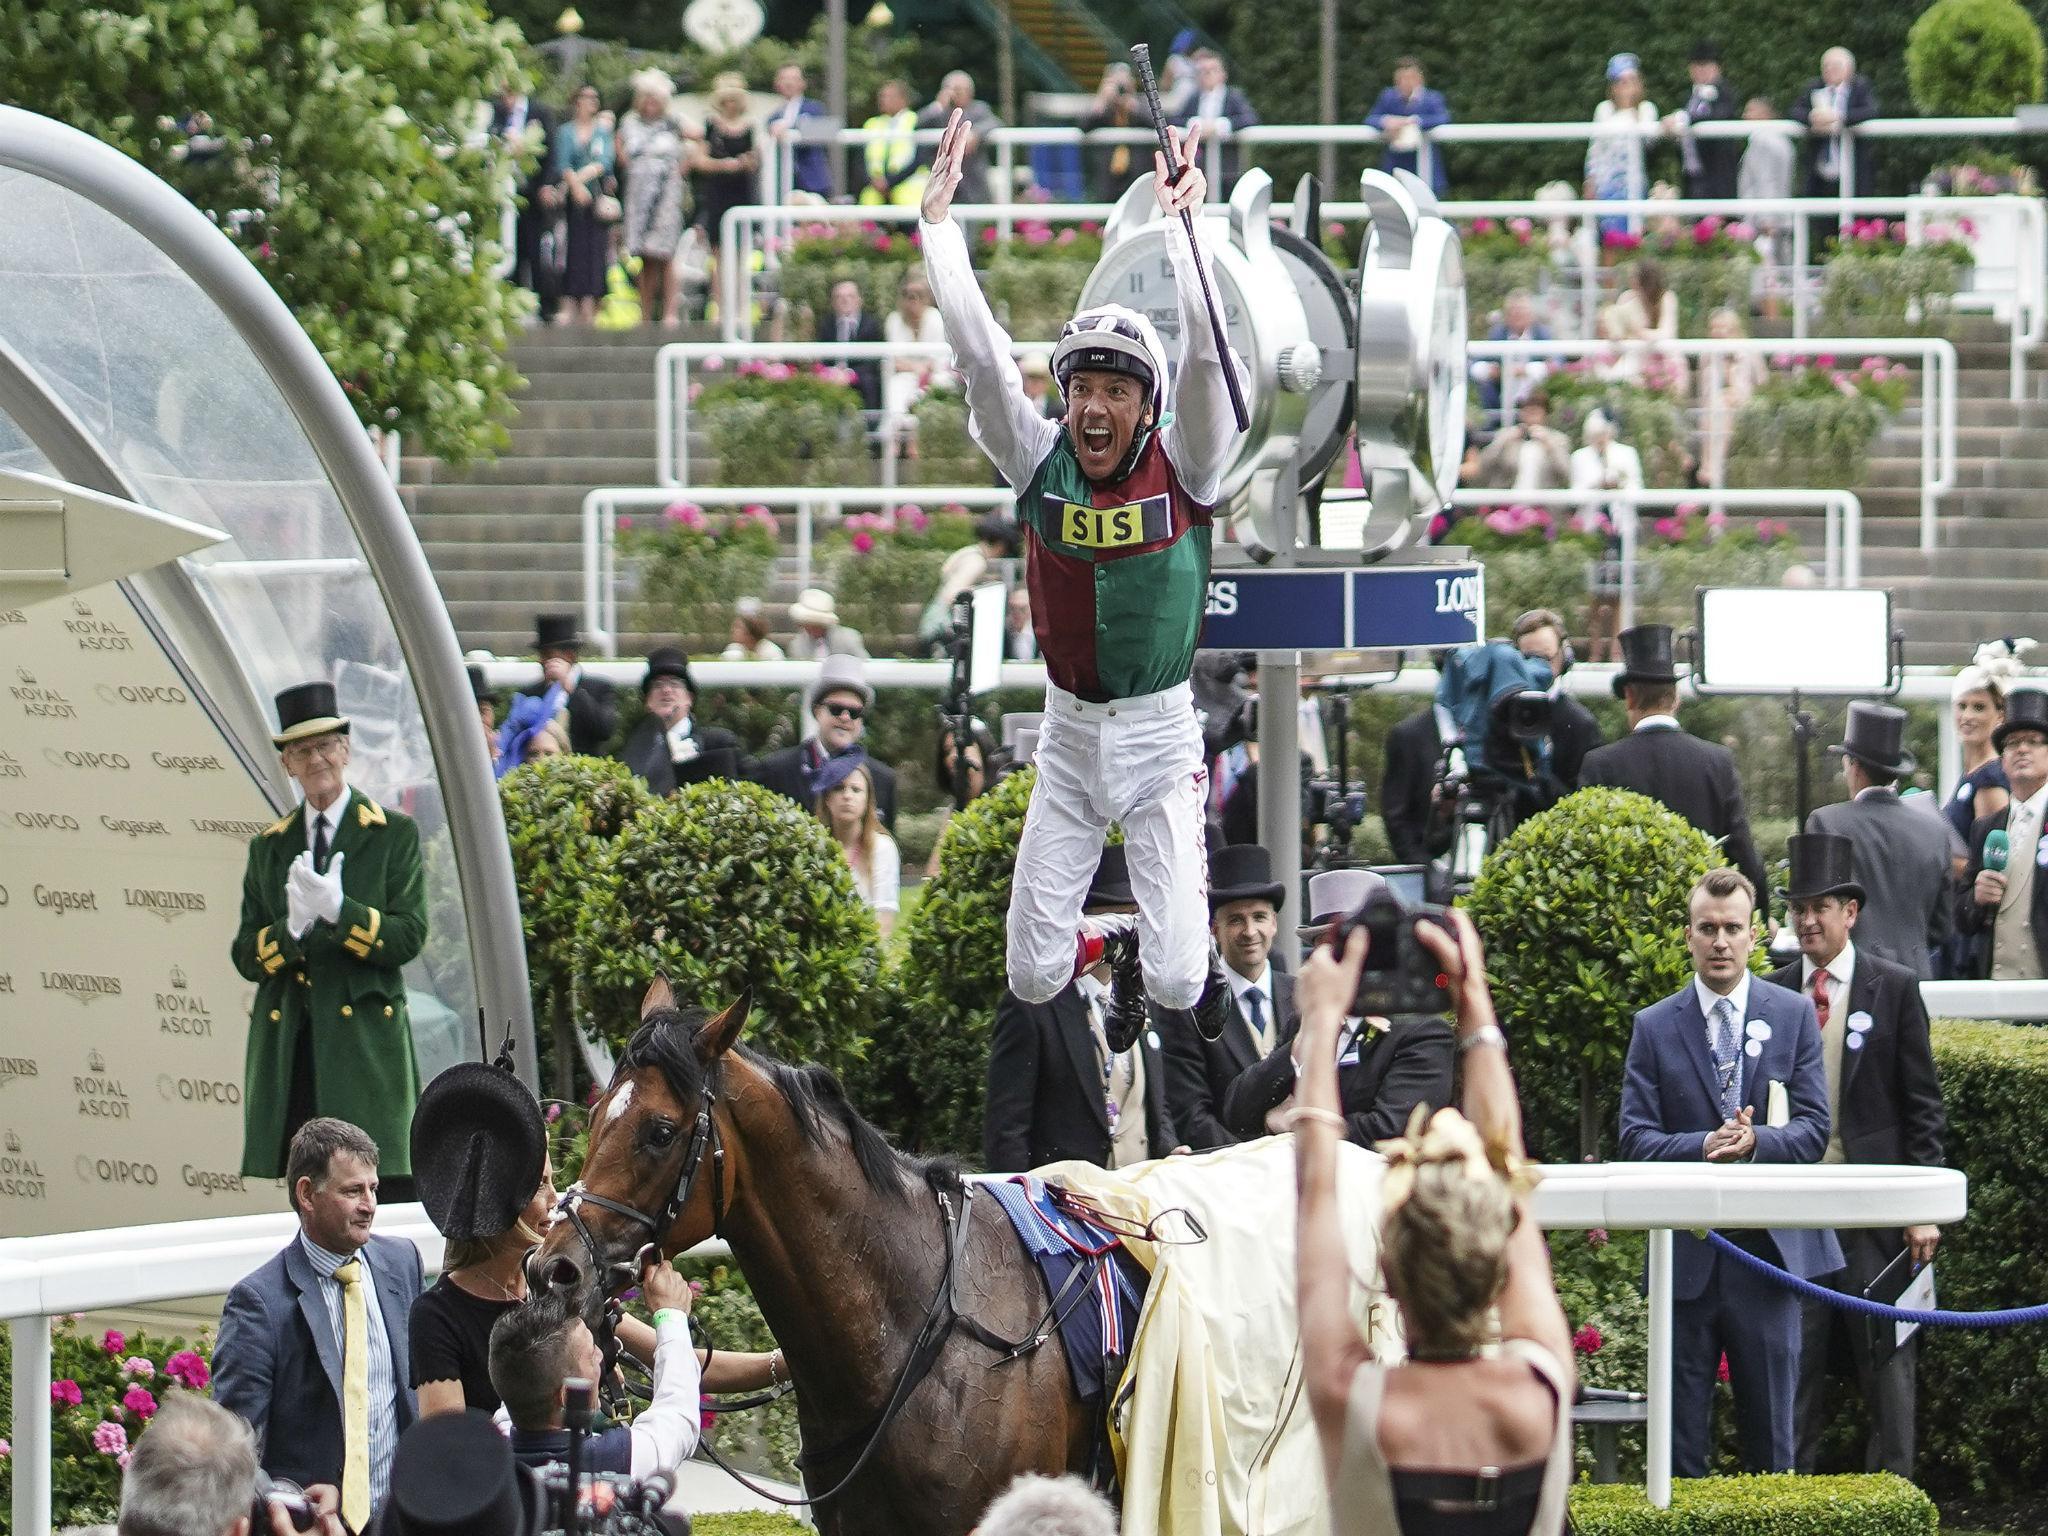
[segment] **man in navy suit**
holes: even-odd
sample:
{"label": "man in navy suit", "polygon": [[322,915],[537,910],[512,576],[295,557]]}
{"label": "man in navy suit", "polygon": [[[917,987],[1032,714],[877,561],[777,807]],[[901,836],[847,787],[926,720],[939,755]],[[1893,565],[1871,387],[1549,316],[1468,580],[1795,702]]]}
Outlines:
{"label": "man in navy suit", "polygon": [[[1419,174],[1419,136],[1451,122],[1451,113],[1441,92],[1427,87],[1421,63],[1413,57],[1403,57],[1394,65],[1393,84],[1381,91],[1365,121],[1386,136],[1380,165],[1387,171],[1403,170]],[[1442,154],[1432,146],[1429,182],[1439,198],[1445,194],[1447,183]]]}
{"label": "man in navy suit", "polygon": [[831,172],[828,155],[824,145],[809,138],[825,127],[822,122],[807,122],[826,118],[825,106],[806,95],[806,80],[802,65],[792,59],[779,66],[774,77],[774,89],[783,102],[765,121],[770,135],[782,146],[794,145],[791,179],[791,190],[822,200],[832,195]]}
{"label": "man in navy suit", "polygon": [[[308,1121],[293,1137],[287,1160],[287,1184],[302,1230],[277,1256],[235,1286],[226,1299],[213,1360],[215,1400],[245,1418],[257,1436],[259,1461],[268,1474],[306,1486],[321,1482],[341,1488],[343,1513],[352,1528],[361,1530],[387,1490],[397,1438],[416,1417],[415,1397],[408,1386],[409,1315],[423,1285],[422,1261],[411,1243],[371,1235],[377,1204],[377,1147],[360,1128],[326,1116]],[[352,1424],[349,1388],[359,1380],[366,1401]],[[364,1342],[361,1376],[349,1358],[352,1332]]]}
{"label": "man in navy suit", "polygon": [[[1818,1163],[1827,1147],[1830,1123],[1821,1039],[1813,1004],[1806,997],[1750,974],[1748,963],[1755,940],[1755,890],[1743,874],[1723,867],[1707,874],[1689,895],[1687,937],[1695,979],[1678,993],[1636,1014],[1626,1062],[1621,1112],[1621,1155],[1627,1160]],[[1713,1392],[1720,1357],[1728,1357],[1743,1468],[1750,1473],[1793,1471],[1796,1459],[1795,1397],[1800,1368],[1802,1329],[1799,1299],[1688,1232],[1674,1235],[1672,1471],[1680,1477],[1708,1474]],[[1832,1230],[1727,1231],[1733,1243],[1801,1277],[1815,1279],[1843,1268],[1843,1253]]]}

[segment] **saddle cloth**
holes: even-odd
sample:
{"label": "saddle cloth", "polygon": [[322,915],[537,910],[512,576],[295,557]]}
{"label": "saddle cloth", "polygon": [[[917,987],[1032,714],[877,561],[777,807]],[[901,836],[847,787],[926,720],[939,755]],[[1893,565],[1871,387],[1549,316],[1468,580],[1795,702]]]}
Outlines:
{"label": "saddle cloth", "polygon": [[1122,1247],[1119,1234],[1059,1208],[1043,1181],[1026,1175],[976,1182],[998,1202],[1041,1271],[1055,1314],[1076,1394],[1084,1401],[1100,1400],[1107,1382],[1122,1376],[1146,1288],[1147,1274]]}

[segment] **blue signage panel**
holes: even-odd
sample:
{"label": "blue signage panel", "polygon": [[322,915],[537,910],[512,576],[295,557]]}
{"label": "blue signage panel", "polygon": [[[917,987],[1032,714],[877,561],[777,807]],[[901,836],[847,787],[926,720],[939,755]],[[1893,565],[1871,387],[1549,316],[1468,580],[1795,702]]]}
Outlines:
{"label": "blue signage panel", "polygon": [[1484,638],[1484,570],[1477,562],[1353,568],[1279,569],[1251,568],[1211,574],[1202,647],[1236,650],[1326,650],[1446,647],[1473,643]]}

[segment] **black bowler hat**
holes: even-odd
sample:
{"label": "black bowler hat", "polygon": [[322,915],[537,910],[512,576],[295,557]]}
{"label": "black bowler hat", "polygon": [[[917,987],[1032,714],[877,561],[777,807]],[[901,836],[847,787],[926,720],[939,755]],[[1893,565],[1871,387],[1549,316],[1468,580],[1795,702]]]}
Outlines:
{"label": "black bowler hat", "polygon": [[1616,698],[1624,697],[1626,684],[1675,684],[1680,678],[1675,664],[1674,633],[1670,625],[1648,624],[1622,631],[1618,637],[1623,656],[1623,670],[1613,681],[1613,691]]}
{"label": "black bowler hat", "polygon": [[1711,40],[1703,39],[1695,42],[1688,53],[1688,63],[1710,63],[1719,64],[1722,60],[1722,53],[1719,44]]}
{"label": "black bowler hat", "polygon": [[717,778],[738,781],[742,778],[740,754],[734,749],[726,746],[704,749],[694,758],[673,764],[673,776],[678,787]]}
{"label": "black bowler hat", "polygon": [[1135,905],[1136,901],[1129,879],[1125,846],[1121,845],[1104,847],[1083,904],[1085,910],[1103,907]]}
{"label": "black bowler hat", "polygon": [[1284,905],[1285,889],[1283,884],[1272,880],[1270,855],[1263,846],[1252,844],[1226,845],[1211,852],[1209,863],[1210,882],[1209,907],[1212,916],[1228,903],[1246,900],[1264,900],[1277,909]]}
{"label": "black bowler hat", "polygon": [[544,1528],[542,1491],[533,1475],[516,1463],[508,1440],[481,1410],[472,1408],[417,1420],[400,1436],[393,1459],[388,1496],[367,1529],[374,1536],[531,1536]]}
{"label": "black bowler hat", "polygon": [[467,1061],[444,1070],[426,1086],[415,1108],[410,1133],[412,1168],[418,1196],[437,1229],[449,1240],[495,1237],[511,1228],[540,1185],[547,1149],[546,1128],[538,1102],[508,1068]]}
{"label": "black bowler hat", "polygon": [[274,696],[278,719],[278,730],[273,736],[274,745],[281,749],[293,742],[317,736],[338,733],[346,735],[350,730],[350,721],[339,713],[335,687],[328,682],[311,682],[287,689]]}
{"label": "black bowler hat", "polygon": [[543,613],[536,616],[536,651],[543,654],[552,651],[578,651],[583,646],[575,615],[566,613]]}
{"label": "black bowler hat", "polygon": [[2018,729],[2030,729],[2048,736],[2048,693],[2034,687],[2014,688],[2007,693],[2003,721],[1992,731],[1995,750],[2002,751],[2009,734]]}
{"label": "black bowler hat", "polygon": [[647,669],[640,686],[643,700],[657,678],[666,677],[678,680],[694,697],[697,691],[690,671],[686,654],[677,647],[658,647],[649,651],[647,658]]}
{"label": "black bowler hat", "polygon": [[1894,778],[1901,778],[1911,774],[1916,766],[1915,759],[1903,746],[1907,714],[1896,707],[1856,700],[1850,704],[1843,742],[1826,748],[1830,755],[1851,757]]}
{"label": "black bowler hat", "polygon": [[1789,870],[1787,886],[1782,894],[1787,901],[1806,901],[1833,896],[1865,902],[1865,889],[1855,878],[1853,864],[1853,841],[1847,837],[1833,834],[1794,834],[1788,838]]}

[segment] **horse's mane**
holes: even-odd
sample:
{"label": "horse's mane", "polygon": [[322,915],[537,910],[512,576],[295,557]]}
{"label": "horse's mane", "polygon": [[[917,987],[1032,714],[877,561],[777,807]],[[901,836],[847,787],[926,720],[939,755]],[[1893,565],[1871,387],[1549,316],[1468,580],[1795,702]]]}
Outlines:
{"label": "horse's mane", "polygon": [[[959,1165],[951,1158],[923,1159],[903,1153],[853,1106],[837,1076],[819,1065],[791,1066],[742,1047],[739,1053],[764,1073],[788,1105],[801,1137],[815,1149],[828,1145],[828,1127],[836,1127],[845,1137],[866,1184],[878,1194],[907,1199],[908,1188],[919,1185],[947,1193],[959,1189]],[[618,1060],[617,1074],[650,1067],[660,1071],[672,1093],[681,1105],[693,1105],[704,1091],[705,1071],[693,1047],[696,1037],[712,1015],[702,1010],[657,1009],[646,1015]]]}

